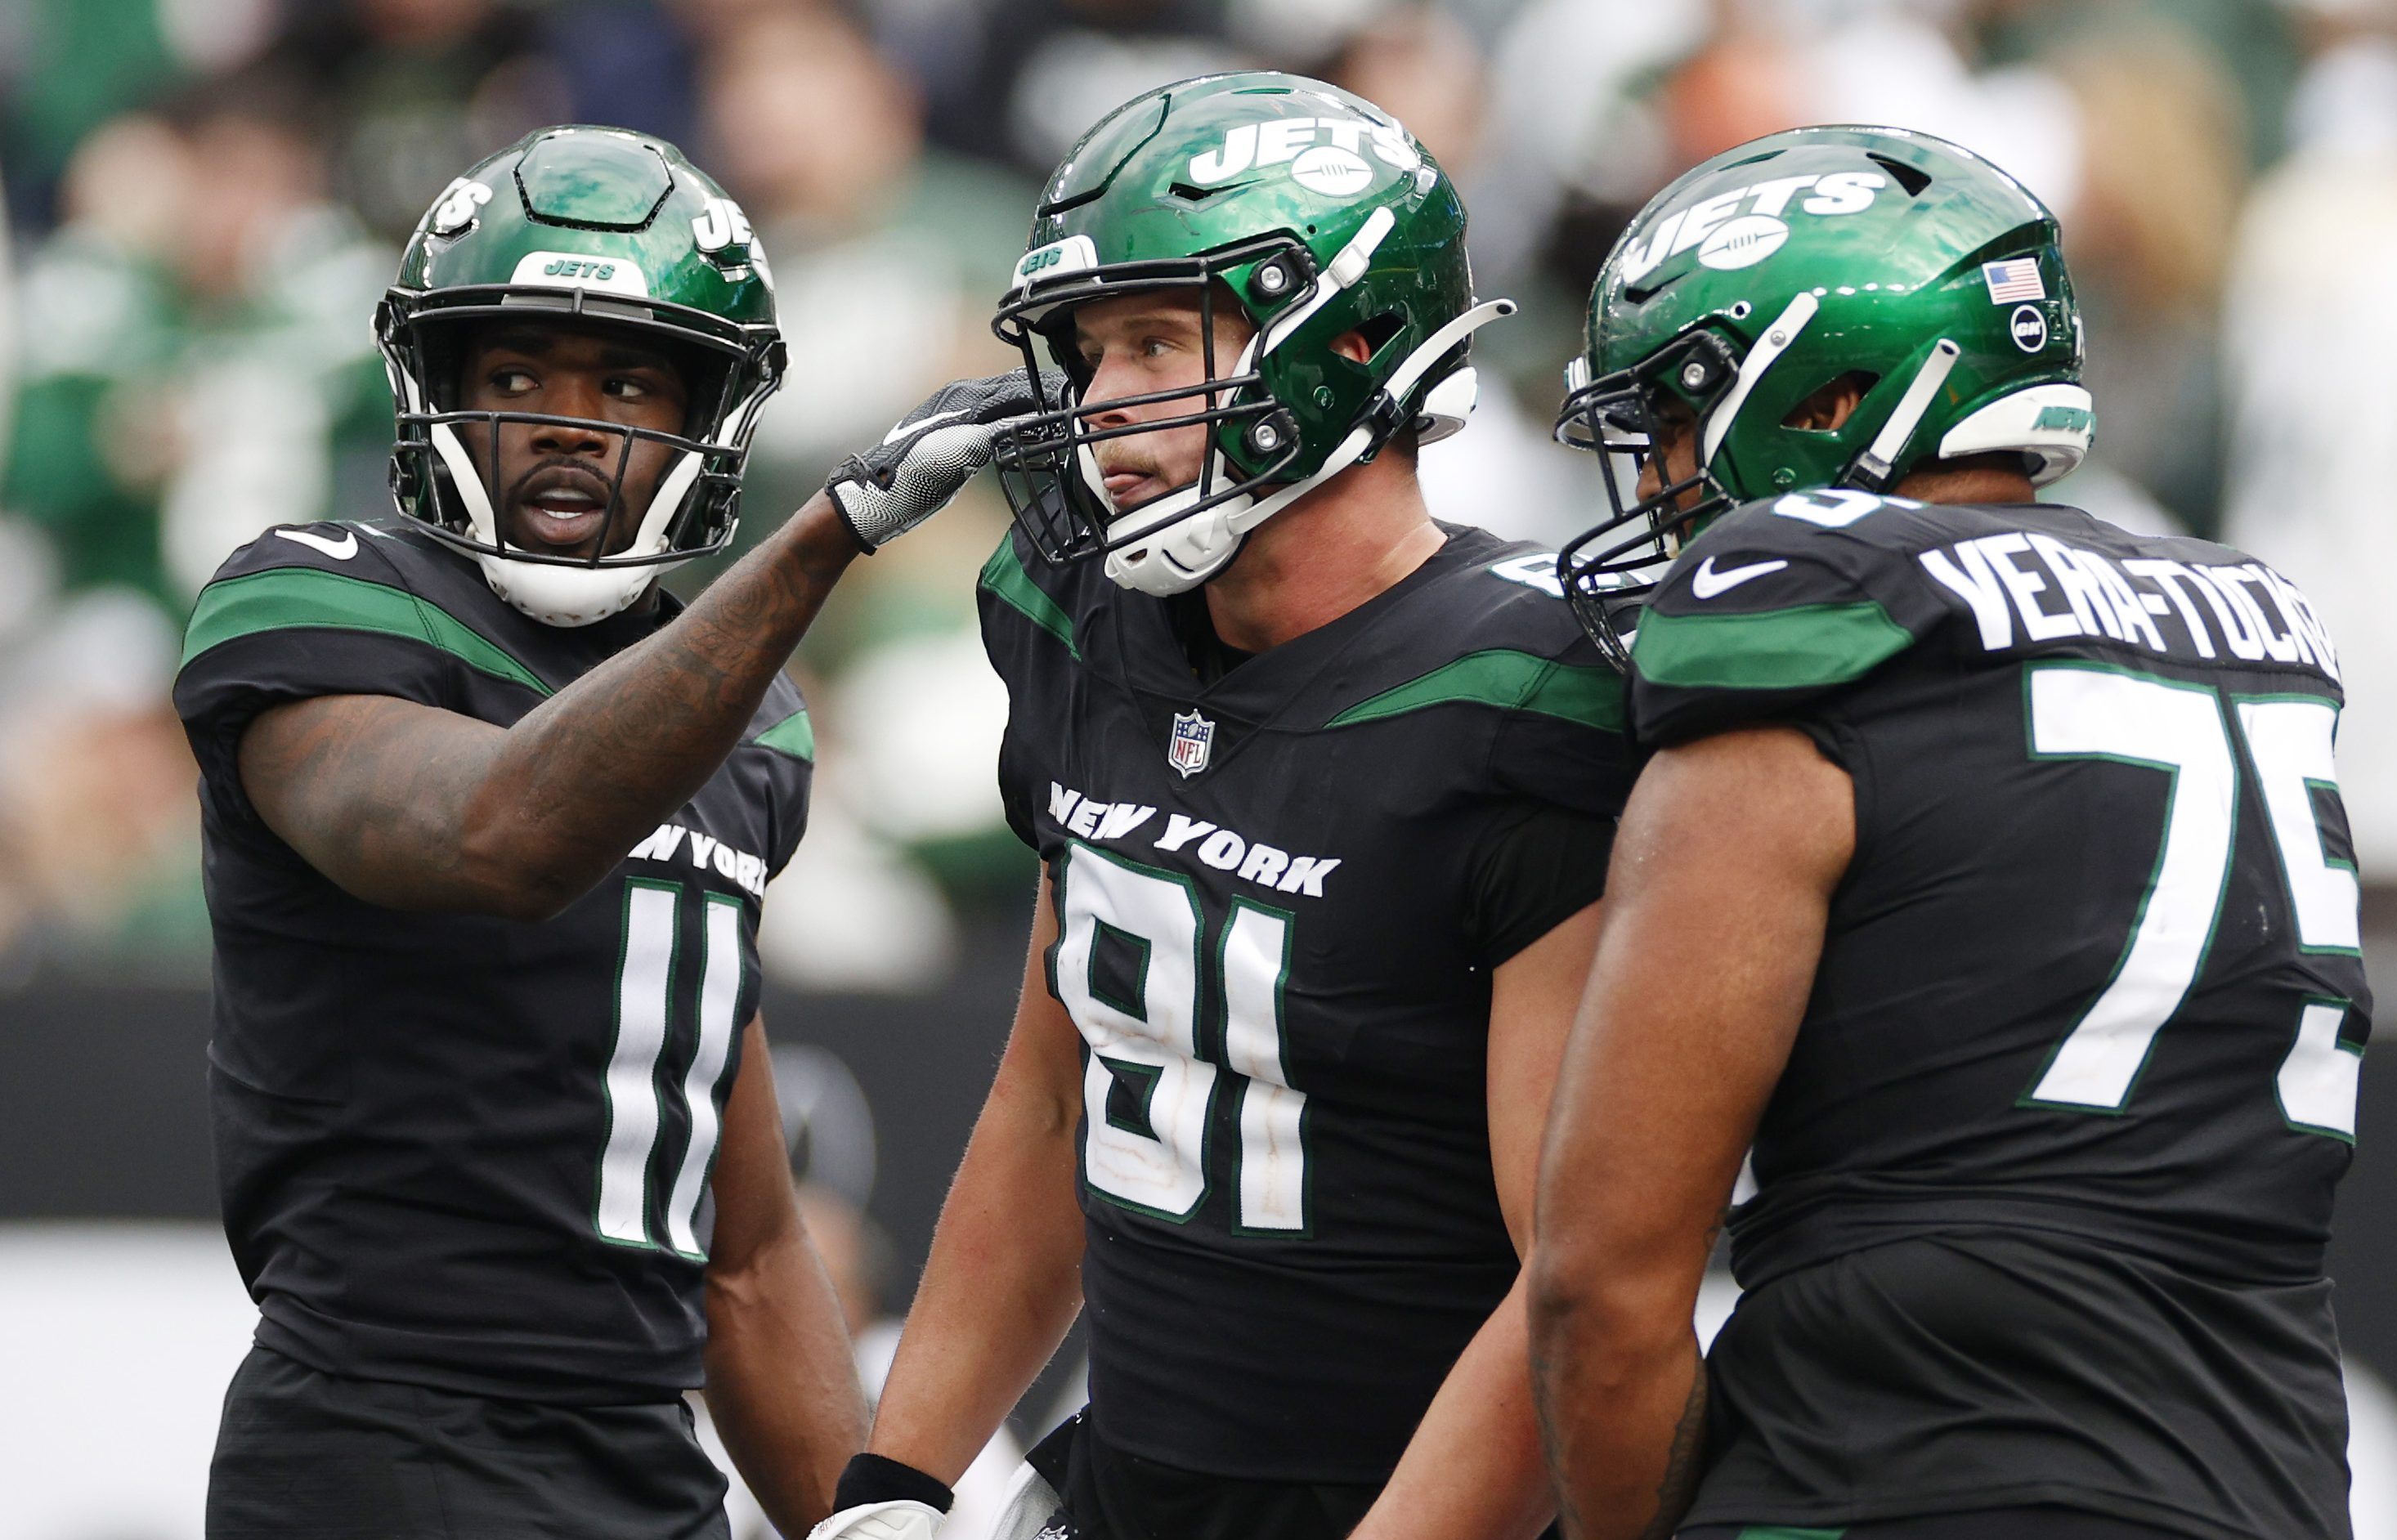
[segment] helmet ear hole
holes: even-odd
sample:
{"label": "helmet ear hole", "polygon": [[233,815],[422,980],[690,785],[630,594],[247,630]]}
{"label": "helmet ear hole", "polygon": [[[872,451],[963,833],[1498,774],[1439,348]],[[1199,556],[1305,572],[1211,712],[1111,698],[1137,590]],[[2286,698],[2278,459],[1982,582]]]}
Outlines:
{"label": "helmet ear hole", "polygon": [[1354,330],[1366,343],[1367,356],[1361,362],[1371,365],[1377,360],[1386,347],[1403,333],[1406,323],[1404,315],[1397,312],[1386,312],[1361,321]]}
{"label": "helmet ear hole", "polygon": [[1794,431],[1832,434],[1844,427],[1858,405],[1879,382],[1879,376],[1869,371],[1850,370],[1824,382],[1795,406],[1782,421],[1782,426]]}

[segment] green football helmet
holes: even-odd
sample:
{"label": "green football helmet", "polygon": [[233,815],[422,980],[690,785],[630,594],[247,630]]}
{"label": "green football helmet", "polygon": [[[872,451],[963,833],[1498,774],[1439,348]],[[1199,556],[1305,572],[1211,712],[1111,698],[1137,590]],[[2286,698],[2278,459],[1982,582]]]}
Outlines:
{"label": "green football helmet", "polygon": [[[1077,144],[1041,193],[1027,248],[993,324],[998,336],[1020,348],[1037,390],[1045,350],[1068,381],[1062,408],[1018,421],[996,439],[993,457],[1012,509],[1034,546],[1052,563],[1104,556],[1110,579],[1158,596],[1189,590],[1224,569],[1250,529],[1347,467],[1368,460],[1410,424],[1428,442],[1461,427],[1475,396],[1466,357],[1471,332],[1514,307],[1504,300],[1476,305],[1465,245],[1466,211],[1449,178],[1397,122],[1364,100],[1314,80],[1274,72],[1189,79],[1140,96],[1105,118]],[[1079,398],[1092,378],[1073,334],[1075,307],[1132,292],[1188,289],[1201,305],[1206,381],[1189,388],[1085,407]],[[1114,506],[1091,448],[1102,439],[1206,423],[1211,439],[1198,478],[1126,510]],[[1226,293],[1255,330],[1236,359],[1216,357],[1214,313]],[[1181,414],[1111,429],[1090,420],[1109,408],[1185,400]],[[1332,350],[1332,340],[1361,331],[1373,350],[1361,364]]]}
{"label": "green football helmet", "polygon": [[[737,525],[739,478],[757,418],[784,369],[770,269],[742,210],[670,143],[619,129],[579,126],[541,129],[450,182],[416,228],[377,315],[377,331],[398,411],[390,480],[398,509],[477,561],[494,592],[539,621],[566,627],[590,623],[630,606],[664,569],[727,546]],[[457,429],[473,422],[493,445],[501,423],[567,421],[527,413],[458,410],[465,337],[475,324],[501,319],[602,323],[640,332],[682,362],[691,406],[681,434],[605,424],[620,444],[612,497],[592,557],[559,556],[509,544],[500,520],[495,462],[477,466]],[[627,507],[622,486],[636,438],[661,442],[675,451],[647,507]]]}
{"label": "green football helmet", "polygon": [[[1965,149],[1931,136],[1889,127],[1824,127],[1776,133],[1725,152],[1687,172],[1650,201],[1620,237],[1592,288],[1584,352],[1569,367],[1558,439],[1606,456],[1611,515],[1563,550],[1559,573],[1593,639],[1620,663],[1624,649],[1608,617],[1681,542],[1734,504],[1789,492],[1842,488],[1878,494],[1928,462],[1997,452],[2019,453],[2035,485],[2064,475],[2082,461],[2092,440],[2092,400],[2079,383],[2082,336],[2053,213],[2009,176]],[[1688,412],[1696,439],[1696,474],[1639,499],[1632,487],[1667,410]],[[1789,425],[1799,408],[1826,385],[1846,379],[1863,394],[1843,425],[1823,431]]]}

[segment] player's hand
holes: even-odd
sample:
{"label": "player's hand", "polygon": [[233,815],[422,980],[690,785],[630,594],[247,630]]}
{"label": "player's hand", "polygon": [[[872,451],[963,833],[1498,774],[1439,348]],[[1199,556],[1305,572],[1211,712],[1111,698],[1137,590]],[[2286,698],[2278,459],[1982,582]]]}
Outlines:
{"label": "player's hand", "polygon": [[1063,378],[1051,371],[1041,374],[1038,395],[1024,369],[982,379],[955,382],[941,388],[891,429],[879,444],[842,462],[825,488],[847,525],[868,551],[876,550],[944,507],[972,475],[990,462],[995,434],[1009,422],[1047,410],[1062,399]]}
{"label": "player's hand", "polygon": [[924,1503],[904,1500],[893,1500],[861,1505],[837,1510],[809,1532],[808,1540],[934,1540],[944,1515]]}

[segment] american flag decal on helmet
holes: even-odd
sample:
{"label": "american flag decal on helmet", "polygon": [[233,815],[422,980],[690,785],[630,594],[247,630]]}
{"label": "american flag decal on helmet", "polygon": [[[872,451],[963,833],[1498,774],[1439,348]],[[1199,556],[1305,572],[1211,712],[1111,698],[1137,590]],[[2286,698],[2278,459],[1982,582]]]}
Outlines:
{"label": "american flag decal on helmet", "polygon": [[2046,297],[2037,258],[2023,258],[1982,264],[1982,273],[1993,304],[2042,300]]}

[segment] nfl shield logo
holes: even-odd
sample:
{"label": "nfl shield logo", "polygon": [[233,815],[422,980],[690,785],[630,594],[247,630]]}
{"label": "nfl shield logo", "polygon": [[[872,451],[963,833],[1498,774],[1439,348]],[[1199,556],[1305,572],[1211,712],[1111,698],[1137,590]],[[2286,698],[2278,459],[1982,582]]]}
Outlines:
{"label": "nfl shield logo", "polygon": [[1171,766],[1186,778],[1205,769],[1208,763],[1215,724],[1194,710],[1175,715],[1172,720],[1168,759]]}

